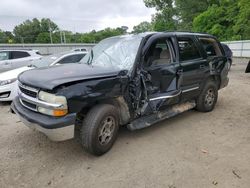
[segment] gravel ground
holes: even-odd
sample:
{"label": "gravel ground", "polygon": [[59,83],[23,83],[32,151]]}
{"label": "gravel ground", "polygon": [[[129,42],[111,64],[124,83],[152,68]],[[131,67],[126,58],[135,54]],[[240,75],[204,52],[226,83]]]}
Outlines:
{"label": "gravel ground", "polygon": [[230,83],[228,87],[220,91],[218,103],[215,110],[210,113],[201,113],[194,111],[190,111],[168,120],[159,123],[152,127],[134,132],[130,132],[124,128],[120,130],[119,136],[112,150],[102,157],[95,157],[87,154],[75,140],[58,143],[52,142],[39,132],[32,131],[21,123],[16,116],[9,113],[9,103],[0,103],[0,187],[88,187],[106,187],[111,188],[146,187],[183,188],[208,188],[213,187],[230,188],[250,188],[250,101],[249,97],[250,89],[250,74],[243,74],[247,63],[246,59],[236,59],[230,73]]}

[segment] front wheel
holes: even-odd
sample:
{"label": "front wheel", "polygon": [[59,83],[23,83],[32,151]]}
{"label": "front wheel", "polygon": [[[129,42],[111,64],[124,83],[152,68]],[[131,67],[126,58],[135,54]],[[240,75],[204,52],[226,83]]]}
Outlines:
{"label": "front wheel", "polygon": [[90,110],[85,118],[84,118],[81,130],[81,139],[84,149],[93,154],[98,156],[102,155],[107,152],[111,149],[117,137],[119,126],[118,116],[117,111],[114,106],[107,104],[101,104],[94,107]]}
{"label": "front wheel", "polygon": [[210,80],[209,79],[205,85],[196,102],[197,104],[196,109],[201,112],[209,112],[213,110],[217,102],[218,96],[218,88],[215,82]]}

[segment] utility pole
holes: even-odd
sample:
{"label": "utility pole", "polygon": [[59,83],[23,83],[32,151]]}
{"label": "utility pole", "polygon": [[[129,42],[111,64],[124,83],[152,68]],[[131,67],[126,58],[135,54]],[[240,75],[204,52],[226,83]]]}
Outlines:
{"label": "utility pole", "polygon": [[49,25],[50,37],[51,45],[53,43],[52,34],[50,23],[50,22],[49,20]]}
{"label": "utility pole", "polygon": [[62,32],[60,29],[60,37],[61,45],[63,43]]}
{"label": "utility pole", "polygon": [[63,32],[64,43],[66,43],[66,39],[65,32]]}

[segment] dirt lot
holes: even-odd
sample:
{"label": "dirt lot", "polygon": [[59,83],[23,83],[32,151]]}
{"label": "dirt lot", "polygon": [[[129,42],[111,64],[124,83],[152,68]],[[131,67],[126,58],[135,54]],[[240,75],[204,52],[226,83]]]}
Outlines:
{"label": "dirt lot", "polygon": [[95,157],[84,152],[76,140],[59,143],[50,142],[45,136],[26,127],[18,120],[16,116],[9,113],[9,103],[0,103],[0,187],[88,187],[106,187],[110,188],[125,187],[146,187],[183,188],[207,188],[214,187],[229,188],[234,187],[250,188],[250,74],[244,74],[247,60],[237,59],[230,73],[230,85],[221,91],[216,109],[210,113],[201,113],[194,111],[190,111],[146,129],[130,133],[125,127],[120,132],[119,138],[111,151],[102,157]]}

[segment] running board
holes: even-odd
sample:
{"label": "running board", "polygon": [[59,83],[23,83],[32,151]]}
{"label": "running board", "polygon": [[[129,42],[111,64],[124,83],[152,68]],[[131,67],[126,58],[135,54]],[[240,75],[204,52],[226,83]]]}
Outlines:
{"label": "running board", "polygon": [[163,111],[160,111],[154,114],[142,117],[133,121],[129,124],[127,126],[128,129],[132,131],[145,128],[150,126],[158,122],[172,117],[189,110],[195,108],[196,104],[194,101],[190,101],[192,102],[187,102],[180,104],[175,105],[170,108]]}

